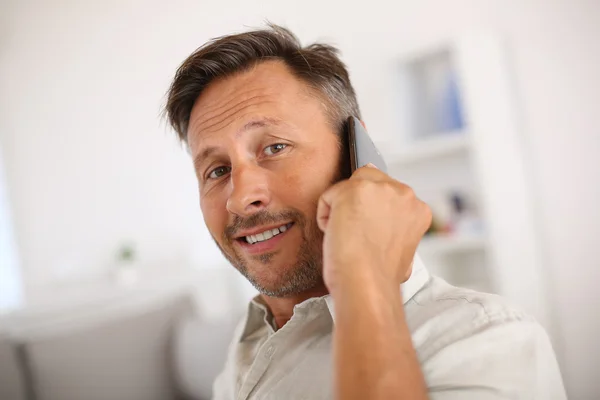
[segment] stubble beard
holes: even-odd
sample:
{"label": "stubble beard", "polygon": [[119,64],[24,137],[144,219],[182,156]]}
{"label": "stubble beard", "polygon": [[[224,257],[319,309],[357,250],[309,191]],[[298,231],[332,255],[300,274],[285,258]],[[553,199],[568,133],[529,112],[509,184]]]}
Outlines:
{"label": "stubble beard", "polygon": [[[323,234],[316,224],[309,222],[305,216],[298,210],[291,209],[275,214],[263,210],[245,219],[236,217],[234,221],[225,231],[223,240],[224,246],[220,245],[216,239],[215,242],[227,260],[262,294],[272,297],[287,297],[308,291],[323,285],[322,268],[322,253]],[[293,266],[280,267],[282,272],[275,282],[264,282],[249,266],[248,260],[241,255],[235,248],[232,237],[234,232],[240,229],[249,228],[254,226],[281,222],[290,220],[294,222],[294,228],[300,229],[302,236],[302,241],[295,258],[295,262]],[[277,253],[271,252],[251,257],[251,262],[257,262],[269,267]]]}

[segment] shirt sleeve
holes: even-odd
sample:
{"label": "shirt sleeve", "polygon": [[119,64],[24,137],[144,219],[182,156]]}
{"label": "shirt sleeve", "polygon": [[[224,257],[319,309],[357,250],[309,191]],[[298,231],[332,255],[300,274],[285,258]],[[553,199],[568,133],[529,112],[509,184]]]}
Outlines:
{"label": "shirt sleeve", "polygon": [[422,365],[426,378],[431,400],[489,400],[512,399],[537,399],[562,400],[567,398],[555,354],[546,332],[537,322],[528,320],[507,322],[482,328],[471,334],[449,343]]}

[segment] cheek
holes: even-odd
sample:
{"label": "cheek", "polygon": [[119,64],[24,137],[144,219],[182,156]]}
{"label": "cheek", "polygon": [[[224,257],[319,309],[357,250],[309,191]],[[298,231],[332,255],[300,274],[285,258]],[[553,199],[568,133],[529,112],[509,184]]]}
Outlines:
{"label": "cheek", "polygon": [[294,168],[294,172],[287,173],[282,181],[282,188],[281,193],[284,204],[294,207],[310,215],[316,213],[316,208],[319,198],[326,189],[330,186],[331,178],[324,170],[314,165],[308,164],[298,172],[298,168]]}
{"label": "cheek", "polygon": [[221,238],[227,224],[227,212],[225,207],[225,203],[219,200],[208,198],[202,198],[200,201],[200,206],[205,223],[209,231],[217,240],[221,241]]}

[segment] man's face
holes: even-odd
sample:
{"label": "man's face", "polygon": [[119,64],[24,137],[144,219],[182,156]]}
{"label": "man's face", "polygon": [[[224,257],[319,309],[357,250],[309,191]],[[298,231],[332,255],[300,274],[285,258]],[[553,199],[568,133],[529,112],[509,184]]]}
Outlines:
{"label": "man's face", "polygon": [[227,259],[264,294],[279,297],[297,294],[322,285],[322,234],[316,223],[316,210],[319,197],[339,176],[339,141],[326,116],[324,103],[302,82],[293,76],[282,62],[269,61],[261,63],[247,71],[211,83],[198,99],[191,113],[188,137],[199,185],[201,207],[206,224],[213,238]]}

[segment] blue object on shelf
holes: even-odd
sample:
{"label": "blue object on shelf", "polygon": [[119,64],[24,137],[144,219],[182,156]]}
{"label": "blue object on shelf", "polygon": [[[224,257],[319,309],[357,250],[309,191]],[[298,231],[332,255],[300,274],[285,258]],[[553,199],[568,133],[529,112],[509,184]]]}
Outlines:
{"label": "blue object on shelf", "polygon": [[439,129],[442,131],[454,131],[464,129],[464,119],[459,90],[455,75],[453,71],[448,71],[446,86],[441,103],[440,124]]}

